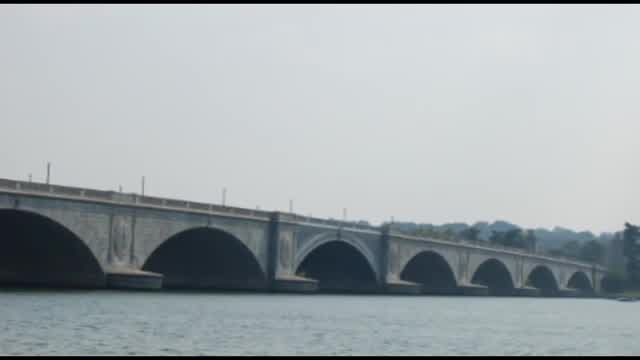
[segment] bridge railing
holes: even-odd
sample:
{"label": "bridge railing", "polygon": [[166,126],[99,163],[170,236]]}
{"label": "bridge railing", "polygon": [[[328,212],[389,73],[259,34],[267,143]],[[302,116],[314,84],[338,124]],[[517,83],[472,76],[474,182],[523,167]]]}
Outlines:
{"label": "bridge railing", "polygon": [[[181,209],[191,209],[195,210],[228,213],[255,217],[268,218],[273,212],[222,205],[158,197],[112,191],[108,191],[31,182],[13,180],[0,178],[0,188],[35,193],[41,193],[100,200],[112,201],[120,203],[129,203]],[[353,228],[362,230],[379,231],[379,227],[356,222],[342,221],[331,219],[324,219],[292,213],[279,212],[279,216],[283,219],[298,222],[302,221],[315,224]]]}
{"label": "bridge railing", "polygon": [[332,219],[326,219],[292,213],[278,212],[278,215],[282,220],[294,222],[305,222],[318,225],[326,225],[336,227],[350,228],[355,229],[371,231],[380,231],[381,227],[362,223],[353,221],[343,221]]}
{"label": "bridge railing", "polygon": [[40,194],[48,194],[79,198],[90,200],[96,200],[116,202],[126,204],[138,204],[179,209],[190,209],[202,211],[219,212],[256,217],[267,218],[270,216],[270,212],[214,204],[149,196],[130,193],[126,193],[65,186],[41,183],[20,181],[0,178],[0,189],[7,189],[13,191],[17,191]]}

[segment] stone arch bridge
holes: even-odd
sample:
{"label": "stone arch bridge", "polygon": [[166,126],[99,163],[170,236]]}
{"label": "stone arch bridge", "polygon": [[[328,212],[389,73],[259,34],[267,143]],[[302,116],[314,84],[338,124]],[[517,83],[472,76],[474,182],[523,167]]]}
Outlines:
{"label": "stone arch bridge", "polygon": [[279,291],[337,291],[403,293],[576,296],[597,294],[606,271],[603,267],[562,258],[545,256],[526,251],[483,244],[412,237],[393,233],[386,228],[300,216],[295,214],[263,211],[108,191],[0,179],[0,284],[34,284],[50,286],[139,288],[207,288]]}

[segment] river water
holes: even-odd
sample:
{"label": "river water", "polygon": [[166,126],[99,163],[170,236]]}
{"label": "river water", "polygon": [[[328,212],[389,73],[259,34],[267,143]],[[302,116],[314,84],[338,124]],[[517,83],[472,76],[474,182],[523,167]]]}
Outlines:
{"label": "river water", "polygon": [[464,297],[251,294],[166,292],[0,290],[0,355],[329,355],[640,355],[640,304],[601,299]]}

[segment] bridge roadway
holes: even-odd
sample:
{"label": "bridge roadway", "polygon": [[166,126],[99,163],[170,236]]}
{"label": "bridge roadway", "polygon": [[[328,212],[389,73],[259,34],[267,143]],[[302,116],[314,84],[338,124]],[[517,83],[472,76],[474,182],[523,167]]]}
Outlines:
{"label": "bridge roadway", "polygon": [[451,241],[407,236],[393,232],[389,228],[307,217],[289,213],[263,211],[133,194],[0,179],[0,223],[2,246],[0,253],[0,284],[11,284],[103,288],[207,288],[257,290],[262,291],[407,293],[546,296],[589,296],[598,294],[606,268],[565,258],[547,256],[523,250],[462,241]]}

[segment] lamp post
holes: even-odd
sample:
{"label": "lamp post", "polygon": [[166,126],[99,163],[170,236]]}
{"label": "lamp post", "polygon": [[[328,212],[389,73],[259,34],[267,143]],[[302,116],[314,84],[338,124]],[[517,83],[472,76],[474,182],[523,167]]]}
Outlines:
{"label": "lamp post", "polygon": [[222,191],[222,206],[225,206],[226,204],[226,188],[223,188]]}

